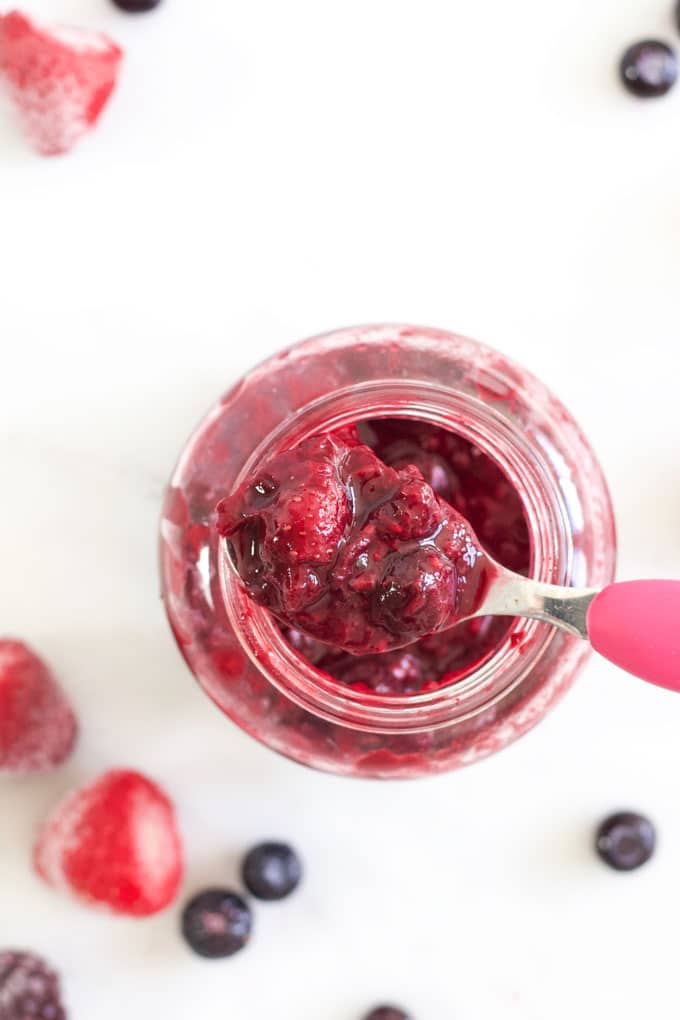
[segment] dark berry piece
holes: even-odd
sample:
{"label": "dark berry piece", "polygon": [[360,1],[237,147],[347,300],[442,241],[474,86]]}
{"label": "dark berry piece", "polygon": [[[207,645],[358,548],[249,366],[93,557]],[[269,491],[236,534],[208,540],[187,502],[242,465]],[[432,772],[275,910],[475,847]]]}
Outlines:
{"label": "dark berry piece", "polygon": [[0,1020],[62,1020],[66,1020],[67,1016],[61,1001],[59,976],[40,958],[30,953],[9,950],[0,952]]}
{"label": "dark berry piece", "polygon": [[596,837],[596,848],[599,855],[610,867],[622,871],[634,870],[648,861],[654,852],[656,839],[655,829],[652,823],[644,816],[631,812],[620,812],[607,817],[599,826]]}
{"label": "dark berry piece", "polygon": [[397,1007],[387,1005],[383,1005],[376,1008],[366,1015],[364,1020],[411,1020],[410,1016],[404,1011]]}
{"label": "dark berry piece", "polygon": [[142,13],[147,12],[159,6],[161,0],[113,0],[116,6],[128,13]]}
{"label": "dark berry piece", "polygon": [[658,40],[644,40],[629,47],[623,55],[620,66],[621,78],[626,88],[635,95],[642,98],[650,98],[665,95],[676,82],[678,71],[676,54],[670,46]]}
{"label": "dark berry piece", "polygon": [[237,894],[226,889],[211,888],[200,893],[188,902],[184,909],[182,917],[182,932],[188,944],[197,954],[207,958],[221,958],[231,956],[245,946],[251,934],[252,918],[250,909],[244,900]]}
{"label": "dark berry piece", "polygon": [[294,850],[287,844],[272,842],[267,842],[255,846],[245,857],[242,868],[242,875],[244,883],[253,896],[263,900],[280,900],[291,894],[300,882],[302,871],[300,860]]}

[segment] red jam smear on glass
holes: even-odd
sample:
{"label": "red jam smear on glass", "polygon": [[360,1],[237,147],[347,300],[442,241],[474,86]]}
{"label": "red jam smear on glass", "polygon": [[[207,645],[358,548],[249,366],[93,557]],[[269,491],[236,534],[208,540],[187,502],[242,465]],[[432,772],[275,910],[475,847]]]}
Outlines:
{"label": "red jam smear on glass", "polygon": [[494,462],[462,437],[424,422],[382,418],[328,435],[313,437],[279,456],[218,506],[218,529],[228,538],[237,569],[251,598],[274,613],[288,642],[314,665],[352,688],[383,694],[409,694],[450,683],[491,654],[510,626],[509,619],[474,618],[450,629],[456,618],[471,613],[484,591],[486,562],[482,549],[509,568],[525,574],[529,565],[529,536],[519,496]]}

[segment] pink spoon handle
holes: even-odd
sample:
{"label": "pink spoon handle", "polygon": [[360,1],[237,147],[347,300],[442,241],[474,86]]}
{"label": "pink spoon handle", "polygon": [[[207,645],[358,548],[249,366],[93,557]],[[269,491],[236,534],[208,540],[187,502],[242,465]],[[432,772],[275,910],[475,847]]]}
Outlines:
{"label": "pink spoon handle", "polygon": [[592,646],[600,654],[628,672],[654,684],[680,692],[680,581],[658,580],[640,580],[612,584],[597,595],[590,605],[587,616],[587,629]]}

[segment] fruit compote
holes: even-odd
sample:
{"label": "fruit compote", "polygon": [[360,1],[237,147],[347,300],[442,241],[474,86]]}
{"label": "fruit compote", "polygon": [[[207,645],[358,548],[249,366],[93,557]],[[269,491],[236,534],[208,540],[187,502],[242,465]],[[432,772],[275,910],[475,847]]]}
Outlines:
{"label": "fruit compote", "polygon": [[[502,748],[540,721],[572,683],[589,652],[585,643],[536,621],[475,617],[450,628],[440,612],[445,600],[423,598],[422,578],[443,582],[453,608],[468,591],[469,565],[452,551],[454,522],[463,516],[489,558],[546,584],[603,587],[614,577],[615,533],[606,485],[593,451],[570,414],[539,380],[495,350],[445,331],[402,325],[368,325],[311,338],[278,353],[244,375],[208,412],[181,453],[164,501],[160,547],[163,598],[172,630],[188,665],[206,693],[243,730],[280,753],[309,766],[346,775],[387,778],[429,775],[466,765]],[[344,482],[339,495],[326,457],[306,465],[319,476],[298,493],[299,522],[312,521],[312,562],[294,562],[297,544],[284,541],[277,586],[255,602],[230,566],[216,508],[256,472],[311,440],[318,443],[340,431],[343,445],[360,442],[363,469],[387,486],[378,500],[367,500],[367,519],[347,513]],[[333,570],[336,553],[351,546],[350,531],[367,541],[368,561],[359,548],[340,588],[353,584],[351,612],[323,613],[317,597]],[[266,577],[255,558],[250,582],[256,591]],[[392,568],[417,565],[425,552],[424,568],[396,578]],[[254,499],[268,503],[271,481],[264,477]],[[223,531],[235,524],[229,502],[221,506]],[[247,541],[231,557],[249,556]]]}
{"label": "fruit compote", "polygon": [[530,542],[519,497],[497,466],[476,447],[448,430],[402,419],[368,421],[327,435],[314,436],[263,465],[218,506],[218,531],[227,538],[237,570],[251,599],[276,615],[290,644],[316,666],[341,682],[381,693],[405,694],[455,680],[456,674],[488,655],[506,631],[509,621],[473,618],[450,630],[458,620],[472,615],[485,590],[488,559],[476,534],[477,527],[491,556],[517,572],[527,572]]}

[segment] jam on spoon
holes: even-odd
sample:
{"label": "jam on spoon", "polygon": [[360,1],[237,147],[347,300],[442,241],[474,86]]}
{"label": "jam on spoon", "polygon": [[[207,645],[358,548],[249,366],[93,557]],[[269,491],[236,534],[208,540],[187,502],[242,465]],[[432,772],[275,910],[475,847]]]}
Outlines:
{"label": "jam on spoon", "polygon": [[468,522],[426,482],[420,470],[412,464],[391,468],[359,440],[356,430],[346,430],[312,437],[272,459],[218,505],[218,531],[228,540],[230,555],[249,596],[290,627],[317,640],[356,655],[394,650],[450,627],[459,619],[472,616],[484,596],[489,562]]}
{"label": "jam on spoon", "polygon": [[[565,587],[530,579],[503,566],[485,553],[467,520],[436,494],[415,464],[391,468],[359,441],[358,432],[346,429],[339,433],[310,439],[277,458],[218,506],[218,529],[228,541],[233,564],[252,598],[272,611],[283,622],[302,634],[355,655],[392,652],[478,616],[523,617],[546,622],[592,644],[594,649],[627,672],[657,686],[680,692],[680,635],[676,626],[680,607],[680,581],[651,579],[614,583],[602,589]],[[404,663],[406,677],[414,664]]]}

